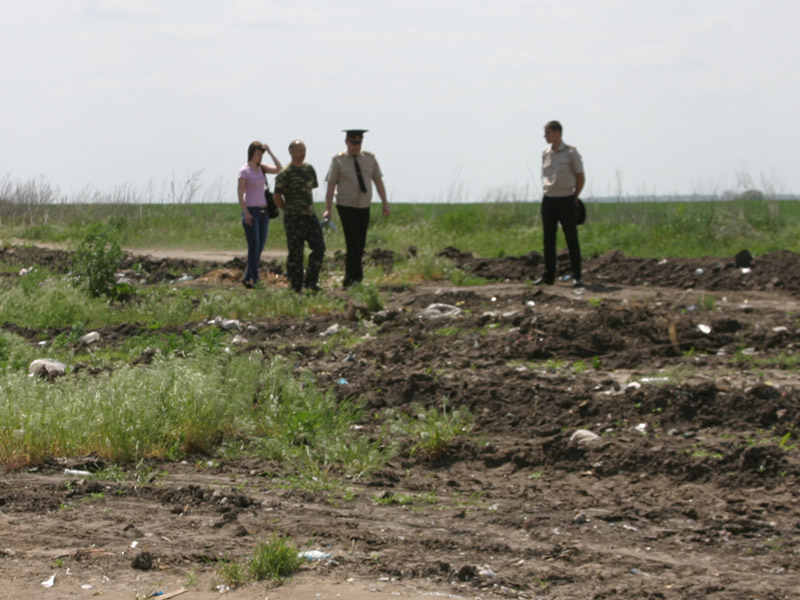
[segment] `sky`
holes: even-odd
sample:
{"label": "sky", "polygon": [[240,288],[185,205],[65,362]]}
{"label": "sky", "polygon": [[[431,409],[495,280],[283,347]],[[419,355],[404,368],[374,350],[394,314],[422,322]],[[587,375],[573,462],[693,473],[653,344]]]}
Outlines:
{"label": "sky", "polygon": [[543,124],[554,118],[563,124],[565,142],[576,146],[583,157],[587,181],[583,198],[705,194],[720,195],[755,188],[770,194],[800,193],[800,78],[799,1],[787,0],[374,0],[3,0],[0,7],[0,183],[37,181],[67,197],[128,192],[147,200],[187,199],[194,201],[236,202],[236,176],[251,140],[265,141],[285,164],[290,141],[303,139],[322,185],[331,157],[344,149],[344,128],[368,128],[363,149],[377,155],[391,202],[485,202],[540,199]]}

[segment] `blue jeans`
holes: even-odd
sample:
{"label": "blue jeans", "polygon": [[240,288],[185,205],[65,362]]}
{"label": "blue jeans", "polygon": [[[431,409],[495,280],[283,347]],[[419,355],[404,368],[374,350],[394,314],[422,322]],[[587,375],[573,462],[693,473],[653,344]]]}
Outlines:
{"label": "blue jeans", "polygon": [[244,282],[251,281],[255,284],[259,279],[259,270],[260,256],[267,242],[269,223],[269,218],[266,207],[248,207],[248,211],[253,218],[253,223],[249,226],[244,223],[244,215],[242,218],[242,224],[244,229],[248,247],[247,264],[243,280]]}

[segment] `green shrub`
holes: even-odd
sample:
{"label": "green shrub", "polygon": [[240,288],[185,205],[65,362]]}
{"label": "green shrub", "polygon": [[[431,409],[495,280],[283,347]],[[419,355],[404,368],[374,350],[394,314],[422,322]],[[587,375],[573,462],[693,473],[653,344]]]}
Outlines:
{"label": "green shrub", "polygon": [[90,295],[95,298],[105,296],[114,299],[122,291],[129,293],[128,289],[120,290],[115,282],[115,274],[123,258],[123,252],[119,244],[117,235],[111,227],[101,224],[96,224],[90,228],[86,235],[79,245],[73,258],[72,268],[76,285],[85,287]]}

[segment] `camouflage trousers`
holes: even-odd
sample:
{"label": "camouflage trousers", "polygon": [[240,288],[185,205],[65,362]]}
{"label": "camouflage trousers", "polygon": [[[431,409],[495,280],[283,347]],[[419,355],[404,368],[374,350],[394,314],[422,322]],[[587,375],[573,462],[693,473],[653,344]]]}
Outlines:
{"label": "camouflage trousers", "polygon": [[[284,225],[287,242],[288,254],[286,268],[290,285],[295,291],[300,292],[303,286],[314,288],[317,284],[325,250],[325,245],[322,230],[316,215],[292,214],[284,212]],[[303,274],[304,248],[307,241],[311,251],[305,275]]]}

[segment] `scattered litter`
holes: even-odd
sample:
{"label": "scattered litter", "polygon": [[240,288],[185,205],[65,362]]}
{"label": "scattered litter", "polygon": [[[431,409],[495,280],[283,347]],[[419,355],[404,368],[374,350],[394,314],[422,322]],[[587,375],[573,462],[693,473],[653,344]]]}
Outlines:
{"label": "scattered litter", "polygon": [[647,432],[647,424],[645,423],[641,423],[634,427],[634,431],[635,431],[641,434],[646,434]]}
{"label": "scattered litter", "polygon": [[581,512],[578,512],[573,518],[573,523],[577,525],[584,524],[589,521],[585,513]]}
{"label": "scattered litter", "polygon": [[564,275],[558,278],[562,281],[568,281],[570,278],[571,280],[571,275],[567,274]]}
{"label": "scattered litter", "polygon": [[690,305],[687,307],[687,311],[689,312],[693,312],[697,311],[697,306],[695,305]]}
{"label": "scattered litter", "polygon": [[482,567],[481,567],[479,571],[479,575],[486,577],[496,577],[496,573],[490,568],[486,566]]}
{"label": "scattered litter", "polygon": [[29,376],[33,377],[37,375],[48,376],[53,376],[64,375],[66,372],[66,364],[50,359],[36,359],[29,364]]}
{"label": "scattered litter", "polygon": [[650,384],[663,383],[670,382],[668,377],[659,376],[661,377],[645,377],[640,379],[640,382]]}
{"label": "scattered litter", "polygon": [[64,474],[67,475],[82,477],[86,477],[91,475],[90,471],[64,468]]}
{"label": "scattered litter", "polygon": [[99,333],[94,331],[81,336],[78,340],[78,342],[86,345],[94,343],[100,340],[101,337]]}
{"label": "scattered litter", "polygon": [[646,576],[650,576],[647,573],[643,572],[636,568],[631,568],[629,572],[634,575],[638,575],[648,577]]}
{"label": "scattered litter", "polygon": [[349,383],[347,379],[343,377],[342,377],[337,380],[337,384],[340,385],[346,385]]}
{"label": "scattered litter", "polygon": [[668,260],[665,258],[663,259],[662,259],[656,264],[660,265],[664,265],[667,264]]}
{"label": "scattered litter", "polygon": [[744,274],[748,274],[750,273],[752,269],[747,267],[743,267],[745,268],[741,268],[741,273]]}
{"label": "scattered litter", "polygon": [[633,381],[628,383],[625,387],[627,388],[625,389],[640,389],[641,387],[641,383],[637,381]]}
{"label": "scattered litter", "polygon": [[338,323],[332,325],[324,331],[319,334],[320,336],[325,337],[332,336],[341,331],[342,327]]}
{"label": "scattered litter", "polygon": [[223,584],[219,584],[215,589],[221,594],[228,592],[231,588],[227,585]]}
{"label": "scattered litter", "polygon": [[491,298],[491,302],[495,302],[497,301],[497,297],[496,296],[492,296]]}
{"label": "scattered litter", "polygon": [[41,585],[45,587],[50,588],[54,586],[55,578],[55,574],[45,581],[41,582]]}
{"label": "scattered litter", "polygon": [[248,339],[238,334],[230,341],[234,345],[244,345],[248,343]]}
{"label": "scattered litter", "polygon": [[788,332],[788,328],[785,326],[777,326],[772,328],[772,331],[776,333],[787,332]]}
{"label": "scattered litter", "polygon": [[309,550],[298,553],[298,557],[304,558],[309,561],[312,562],[316,561],[327,560],[331,558],[331,554],[322,551],[316,550]]}
{"label": "scattered litter", "polygon": [[697,327],[698,330],[705,334],[709,334],[711,331],[711,327],[707,325],[703,324],[699,324]]}
{"label": "scattered litter", "polygon": [[93,589],[93,586],[90,584],[84,584],[80,586],[82,587],[81,588],[86,590]]}
{"label": "scattered litter", "polygon": [[754,355],[758,352],[757,351],[754,347],[749,347],[742,350],[741,353],[745,355]]}
{"label": "scattered litter", "polygon": [[578,429],[570,436],[570,443],[573,443],[579,446],[588,446],[598,442],[600,440],[600,436],[586,429]]}
{"label": "scattered litter", "polygon": [[433,303],[426,308],[423,312],[423,315],[428,317],[435,318],[450,316],[456,316],[460,315],[462,311],[461,308],[451,305],[440,303]]}
{"label": "scattered litter", "polygon": [[259,330],[258,327],[257,327],[253,325],[249,325],[247,328],[247,333],[248,333],[252,335],[258,333]]}
{"label": "scattered litter", "polygon": [[701,275],[704,273],[704,269],[702,268],[698,268],[695,270],[695,274],[700,275]]}
{"label": "scattered litter", "polygon": [[638,531],[640,530],[636,527],[628,524],[623,524],[623,528],[629,531]]}
{"label": "scattered litter", "polygon": [[27,268],[22,268],[19,272],[19,276],[24,276],[30,273],[34,270],[34,267],[31,267]]}
{"label": "scattered litter", "polygon": [[138,546],[139,542],[138,541],[134,541],[130,543],[130,548],[136,548]]}
{"label": "scattered litter", "polygon": [[533,300],[529,300],[525,302],[526,306],[530,307],[534,307],[535,306],[535,302]]}
{"label": "scattered litter", "polygon": [[173,283],[179,283],[193,281],[194,277],[190,275],[186,274],[185,274],[180,277],[180,278],[176,279]]}

